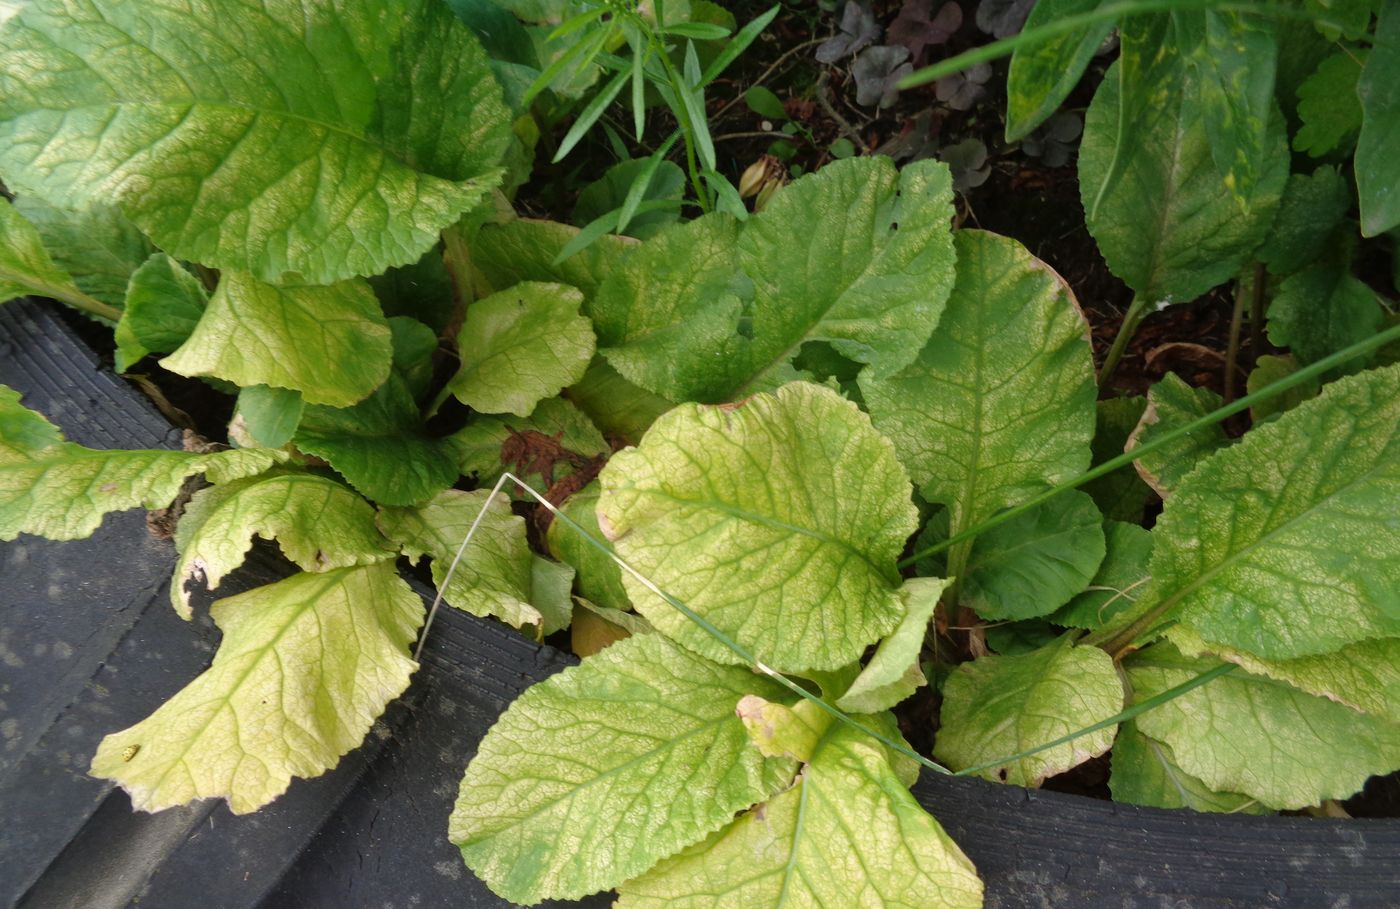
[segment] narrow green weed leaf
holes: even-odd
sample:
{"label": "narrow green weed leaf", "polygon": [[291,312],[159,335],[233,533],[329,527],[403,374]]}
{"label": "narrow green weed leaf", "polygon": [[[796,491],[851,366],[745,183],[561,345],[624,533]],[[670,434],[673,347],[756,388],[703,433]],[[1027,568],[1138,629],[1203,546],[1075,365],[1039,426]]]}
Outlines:
{"label": "narrow green weed leaf", "polygon": [[[1007,82],[1007,120],[1005,134],[1008,142],[1022,139],[1058,109],[1078,82],[1114,25],[1112,20],[1104,19],[1076,30],[1017,48],[1012,55]],[[1040,0],[1031,10],[1024,27],[1027,32],[1068,16],[1097,10],[1106,0]]]}
{"label": "narrow green weed leaf", "polygon": [[1049,618],[1056,624],[1075,628],[1100,629],[1115,615],[1130,607],[1142,594],[1144,586],[1149,579],[1148,566],[1152,551],[1153,539],[1151,532],[1135,524],[1107,520],[1105,527],[1106,555],[1088,586]]}
{"label": "narrow green weed leaf", "polygon": [[209,298],[200,280],[164,253],[156,253],[132,272],[125,293],[122,315],[114,334],[117,349],[115,367],[123,373],[149,353],[169,353],[177,349],[191,336],[207,307]]}
{"label": "narrow green weed leaf", "polygon": [[180,553],[169,590],[173,607],[183,618],[191,618],[190,583],[194,582],[214,591],[228,573],[242,564],[256,537],[277,541],[284,556],[304,571],[311,572],[366,565],[394,557],[396,553],[376,528],[374,510],[365,500],[336,480],[305,473],[275,473],[239,480],[200,491],[191,500],[178,526],[176,541]]}
{"label": "narrow green weed leaf", "polygon": [[588,319],[578,313],[584,294],[566,285],[525,282],[472,303],[457,339],[462,365],[447,385],[456,398],[481,413],[512,413],[523,418],[540,402],[582,378],[595,349],[594,334]]}
{"label": "narrow green weed leaf", "polygon": [[[673,201],[676,208],[657,210],[634,218],[635,209],[624,219],[620,211],[617,230],[639,239],[647,239],[680,218],[680,203],[685,191],[685,174],[675,163],[653,157],[624,160],[609,168],[603,176],[580,191],[571,219],[575,224],[584,225],[621,207],[635,196],[637,204],[652,201]],[[638,185],[646,181],[638,193]]]}
{"label": "narrow green weed leaf", "polygon": [[33,195],[16,197],[14,206],[34,226],[57,265],[70,276],[79,289],[97,299],[120,308],[127,295],[127,286],[134,272],[156,251],[140,230],[114,206],[92,205],[79,210],[60,209]]}
{"label": "narrow green weed leaf", "polygon": [[[1388,773],[1400,766],[1400,725],[1365,715],[1328,699],[1311,695],[1278,681],[1235,670],[1139,716],[1136,721],[1141,732],[1168,745],[1177,764],[1212,790],[1241,793],[1275,809],[1297,809],[1353,795],[1371,775]],[[1159,644],[1130,656],[1123,664],[1136,697],[1141,699],[1186,680],[1218,662],[1210,658],[1187,658],[1169,644]]]}
{"label": "narrow green weed leaf", "polygon": [[911,695],[927,682],[920,666],[920,655],[937,603],[951,581],[945,579],[925,578],[911,578],[898,590],[905,609],[904,617],[894,631],[880,643],[870,661],[836,702],[839,708],[848,712],[870,714],[890,709]]}
{"label": "narrow green weed leaf", "polygon": [[[1306,365],[1373,335],[1381,329],[1385,313],[1376,294],[1369,286],[1352,275],[1347,262],[1322,261],[1292,275],[1280,284],[1268,311],[1268,338],[1272,344],[1288,348],[1299,362]],[[1353,372],[1365,366],[1364,359],[1350,363],[1344,371]]]}
{"label": "narrow green weed leaf", "polygon": [[119,783],[130,795],[134,808],[154,811],[204,798],[224,797],[235,815],[255,811],[284,792],[293,776],[311,778],[335,766],[341,756],[359,745],[385,707],[406,688],[415,665],[406,652],[424,612],[421,601],[387,560],[368,566],[302,574],[217,602],[210,611],[224,635],[211,667],[139,724],[105,737],[92,761],[92,774]]}
{"label": "narrow green weed leaf", "polygon": [[1216,792],[1200,780],[1183,770],[1176,762],[1170,747],[1143,734],[1134,721],[1128,721],[1121,726],[1113,747],[1109,784],[1115,801],[1161,808],[1187,808],[1200,812],[1260,814],[1268,811],[1253,798],[1236,793]]}
{"label": "narrow green weed leaf", "polygon": [[662,862],[646,874],[619,887],[618,909],[659,909],[681,905],[697,909],[813,909],[867,904],[907,909],[976,909],[982,905],[982,884],[970,862],[931,816],[916,802],[891,767],[884,748],[857,731],[838,724],[826,733],[796,786],[748,812],[706,841]]}
{"label": "narrow green weed leaf", "polygon": [[950,506],[953,532],[959,532],[1047,487],[1072,477],[1088,468],[1095,416],[1096,385],[1086,326],[1067,287],[1057,275],[1013,240],[982,232],[960,231],[957,235],[957,281],[938,329],[910,367],[886,379],[862,372],[860,386],[877,427],[892,439],[901,459],[927,500]]}
{"label": "narrow green weed leaf", "polygon": [[[546,622],[542,610],[535,605],[535,567],[526,536],[524,519],[513,514],[505,496],[490,500],[489,490],[469,492],[448,489],[417,508],[385,508],[380,511],[379,525],[386,536],[403,547],[404,554],[414,561],[429,556],[433,579],[448,604],[477,616],[493,616],[517,628],[534,625],[536,630],[547,634],[568,623]],[[445,589],[443,582],[465,535],[484,508],[484,516]],[[545,568],[540,578],[547,586],[539,592],[557,617],[559,596],[552,585],[557,581]],[[573,571],[568,569],[565,590],[572,583]]]}
{"label": "narrow green weed leaf", "polygon": [[305,453],[324,459],[358,491],[382,505],[410,505],[422,502],[455,483],[459,473],[452,441],[431,437],[425,432],[415,402],[403,378],[392,372],[387,380],[365,400],[349,408],[340,409],[318,405],[306,405],[293,442]]}
{"label": "narrow green weed leaf", "polygon": [[1192,471],[1171,496],[1154,530],[1155,543],[1151,569],[1154,589],[1171,597],[1163,606],[1207,640],[1275,659],[1321,654],[1369,637],[1400,636],[1400,529],[1395,526],[1393,505],[1400,493],[1400,365],[1339,379],[1318,396],[1251,432]]}
{"label": "narrow green weed leaf", "polygon": [[[508,137],[508,114],[479,43],[444,4],[427,0],[390,0],[331,7],[302,0],[213,6],[196,15],[178,7],[99,0],[79,9],[58,0],[37,0],[4,25],[0,70],[0,170],[11,187],[75,209],[90,201],[114,203],[171,255],[276,281],[290,274],[312,283],[326,283],[414,261],[495,184]],[[325,217],[305,217],[307,199],[315,199]],[[210,65],[210,48],[217,48],[218,65]]]}
{"label": "narrow green weed leaf", "polygon": [[[1075,647],[1067,634],[1051,644],[1025,655],[1007,656],[988,655],[958,666],[944,683],[940,729],[935,744],[935,756],[953,769],[978,766],[1003,756],[1017,753],[1115,716],[1124,706],[1124,691],[1111,658],[1097,647]],[[985,779],[1032,787],[1107,751],[1113,743],[1114,727],[1106,727],[1029,756],[977,771]]]}
{"label": "narrow green weed leaf", "polygon": [[59,431],[40,415],[21,406],[18,392],[0,385],[0,541],[13,540],[21,532],[58,540],[82,539],[96,530],[105,514],[137,507],[164,508],[175,498],[187,477],[204,472],[220,483],[258,474],[285,458],[284,453],[256,448],[199,454],[179,451],[95,450],[64,441]]}
{"label": "narrow green weed leaf", "polygon": [[[1147,406],[1127,445],[1129,451],[1202,417],[1219,408],[1223,402],[1219,395],[1207,388],[1190,386],[1173,373],[1169,373],[1149,390]],[[1164,499],[1180,486],[1183,478],[1207,458],[1230,445],[1232,441],[1218,423],[1187,435],[1164,447],[1153,450],[1141,456],[1134,465],[1142,479]]]}
{"label": "narrow green weed leaf", "polygon": [[1380,12],[1371,53],[1367,58],[1357,88],[1363,113],[1355,160],[1355,171],[1360,203],[1362,235],[1368,237],[1376,236],[1400,224],[1400,159],[1394,151],[1400,144],[1400,7],[1387,2]]}
{"label": "narrow green weed leaf", "polygon": [[[1119,137],[1121,97],[1117,66],[1109,70],[1088,111],[1079,158],[1079,173],[1090,230],[1111,270],[1149,303],[1190,301],[1236,274],[1252,256],[1272,224],[1288,173],[1288,153],[1282,117],[1275,112],[1271,115],[1256,179],[1250,191],[1223,192],[1226,177],[1213,160],[1199,75],[1179,62],[1152,85],[1151,95],[1136,102],[1137,129]],[[1109,187],[1095,207],[1096,191],[1106,183]]]}
{"label": "narrow green weed leaf", "polygon": [[778,14],[782,8],[780,4],[776,4],[742,27],[711,62],[706,66],[699,83],[702,87],[708,85],[721,75],[730,64],[739,57]]}
{"label": "narrow green weed leaf", "polygon": [[[461,848],[466,862],[498,895],[517,903],[576,898],[621,884],[729,823],[733,814],[774,793],[790,781],[794,767],[791,761],[765,759],[750,745],[734,707],[748,693],[777,701],[786,690],[742,668],[718,666],[655,634],[630,637],[529,689],[497,720],[469,765],[450,821],[449,838]],[[579,743],[586,743],[587,757],[580,761]]]}
{"label": "narrow green weed leaf", "polygon": [[552,161],[556,163],[564,158],[593,126],[627,83],[630,74],[626,70],[615,74],[582,110],[572,126],[561,141]]}
{"label": "narrow green weed leaf", "polygon": [[[681,405],[656,421],[638,447],[615,454],[601,475],[600,522],[621,558],[777,671],[831,670],[854,662],[866,647],[895,628],[904,614],[894,564],[916,522],[908,479],[889,445],[856,406],[821,386],[795,382],[772,394],[759,394],[736,406]],[[634,606],[661,632],[711,659],[733,663],[738,657],[628,574],[623,580]]]}
{"label": "narrow green weed leaf", "polygon": [[[483,226],[472,247],[473,264],[486,279],[491,291],[503,291],[523,281],[550,282],[568,285],[582,291],[586,301],[591,301],[599,286],[637,243],[628,237],[603,236],[572,255],[561,258],[560,252],[575,241],[580,234],[579,228],[557,222],[531,219],[515,219],[505,223]],[[586,303],[585,314],[592,315]]]}
{"label": "narrow green weed leaf", "polygon": [[185,376],[212,376],[243,386],[260,384],[300,391],[308,403],[344,407],[362,400],[386,379],[392,362],[391,332],[371,288],[360,278],[325,286],[265,284],[246,272],[225,272],[193,332],[179,348],[160,362],[163,367]]}

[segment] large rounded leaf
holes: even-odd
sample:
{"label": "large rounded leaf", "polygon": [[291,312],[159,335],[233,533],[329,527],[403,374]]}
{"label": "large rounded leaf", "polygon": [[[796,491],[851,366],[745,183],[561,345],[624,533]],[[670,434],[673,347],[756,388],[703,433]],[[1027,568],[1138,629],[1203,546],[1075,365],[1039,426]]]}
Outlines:
{"label": "large rounded leaf", "polygon": [[987,517],[1087,468],[1094,429],[1096,387],[1087,327],[1066,285],[1051,269],[1011,239],[977,231],[960,231],[956,236],[958,276],[941,323],[912,366],[887,380],[863,372],[860,383],[877,428],[892,438],[901,459],[927,499],[950,506],[953,532],[960,532]]}
{"label": "large rounded leaf", "polygon": [[448,831],[469,865],[495,892],[514,902],[534,903],[547,898],[571,899],[616,886],[728,823],[735,813],[772,794],[792,778],[792,761],[766,759],[752,747],[734,708],[747,693],[777,699],[787,692],[775,683],[738,667],[717,665],[693,655],[657,634],[631,637],[528,690],[502,716],[486,736],[465,775]]}
{"label": "large rounded leaf", "polygon": [[[1151,78],[1159,80],[1150,94],[1135,103],[1135,128],[1123,134],[1120,123],[1119,65],[1109,69],[1088,110],[1079,160],[1079,177],[1090,229],[1110,269],[1140,296],[1153,303],[1188,301],[1234,276],[1262,243],[1272,224],[1288,173],[1288,152],[1282,117],[1275,112],[1266,134],[1257,178],[1247,194],[1233,192],[1212,154],[1200,79],[1179,60]],[[1106,182],[1109,189],[1096,199]],[[1179,85],[1174,92],[1162,85]]]}
{"label": "large rounded leaf", "polygon": [[271,282],[290,272],[312,283],[325,283],[414,261],[495,183],[508,135],[508,114],[480,45],[445,5],[435,0],[358,0],[338,4],[301,0],[235,0],[198,6],[95,0],[88,3],[36,0],[6,24],[0,43],[0,172],[9,186],[75,208],[92,201],[116,203],[161,246],[176,257],[254,273]]}
{"label": "large rounded leaf", "polygon": [[1347,377],[1329,385],[1322,395],[1291,410],[1272,423],[1256,427],[1239,442],[1202,462],[1169,498],[1154,531],[1153,586],[1177,608],[1176,616],[1205,639],[1269,658],[1290,658],[1330,652],[1350,643],[1374,637],[1400,637],[1400,524],[1396,520],[1396,503],[1400,501],[1400,365]]}
{"label": "large rounded leaf", "polygon": [[[791,672],[835,669],[856,660],[867,646],[895,628],[904,614],[895,562],[917,521],[909,483],[890,445],[855,406],[824,386],[794,383],[734,406],[682,405],[658,420],[637,447],[617,454],[603,471],[599,516],[621,556],[663,590],[676,597],[773,668]],[[630,599],[658,630],[700,653],[728,663],[737,656],[630,575],[623,575]]]}

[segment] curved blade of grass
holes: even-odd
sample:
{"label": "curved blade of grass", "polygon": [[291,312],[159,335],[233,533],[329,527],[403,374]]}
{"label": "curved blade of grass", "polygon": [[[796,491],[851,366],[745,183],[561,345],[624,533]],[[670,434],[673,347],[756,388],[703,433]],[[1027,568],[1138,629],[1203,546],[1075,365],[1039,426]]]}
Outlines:
{"label": "curved blade of grass", "polygon": [[678,130],[673,132],[651,156],[629,189],[623,203],[618,212],[618,220],[615,230],[620,233],[624,231],[637,212],[659,167],[681,136],[681,132]]}
{"label": "curved blade of grass", "polygon": [[[620,207],[602,215],[590,222],[567,244],[552,261],[551,265],[558,265],[585,249],[604,235],[619,230]],[[663,199],[644,202],[637,206],[636,213],[641,213],[678,207],[681,203],[674,199]]]}
{"label": "curved blade of grass", "polygon": [[630,73],[625,70],[615,74],[605,86],[585,107],[562,141],[551,163],[556,163],[563,159],[583,137],[617,96],[627,81]]}
{"label": "curved blade of grass", "polygon": [[898,563],[899,568],[908,567],[919,560],[971,539],[1020,515],[1067,491],[1106,475],[1201,429],[1214,425],[1235,414],[1272,398],[1294,387],[1316,379],[1338,366],[1400,339],[1400,325],[1396,325],[1367,339],[1356,343],[1215,410],[1204,416],[1185,424],[1123,454],[1107,461],[1016,506],[994,516],[937,544],[915,552]]}
{"label": "curved blade of grass", "polygon": [[1095,10],[1066,17],[1041,27],[1024,31],[1015,35],[965,52],[914,72],[897,83],[900,90],[921,86],[967,69],[976,64],[996,60],[1010,55],[1020,47],[1038,44],[1098,23],[1146,13],[1209,9],[1287,19],[1306,19],[1324,26],[1341,29],[1339,24],[1327,18],[1313,15],[1303,10],[1280,5],[1227,2],[1216,0],[1129,0],[1102,6]]}
{"label": "curved blade of grass", "polygon": [[566,20],[549,33],[545,40],[546,45],[575,32],[602,16],[607,11],[607,7],[601,6],[595,9],[578,14]]}
{"label": "curved blade of grass", "polygon": [[740,29],[731,40],[705,70],[699,81],[699,87],[704,87],[720,75],[748,47],[776,16],[781,8],[781,4],[776,4]]}
{"label": "curved blade of grass", "polygon": [[605,29],[598,32],[589,40],[580,42],[548,66],[531,85],[523,97],[521,103],[522,108],[528,108],[533,100],[544,90],[549,87],[566,68],[573,66],[574,72],[586,65],[594,58],[604,45],[610,30]]}

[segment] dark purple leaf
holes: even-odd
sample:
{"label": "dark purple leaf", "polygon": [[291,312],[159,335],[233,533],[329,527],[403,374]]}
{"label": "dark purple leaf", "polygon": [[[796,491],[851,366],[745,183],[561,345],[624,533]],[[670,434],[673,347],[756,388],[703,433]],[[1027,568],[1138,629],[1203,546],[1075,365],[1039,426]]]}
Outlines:
{"label": "dark purple leaf", "polygon": [[962,7],[954,0],[943,3],[936,15],[930,16],[935,0],[906,0],[897,17],[887,29],[887,38],[891,44],[901,45],[909,49],[913,62],[918,66],[924,62],[927,47],[946,43],[960,27],[963,21]]}
{"label": "dark purple leaf", "polygon": [[1046,167],[1057,168],[1069,163],[1083,129],[1083,120],[1078,114],[1061,110],[1022,139],[1021,150],[1029,157],[1038,157]]}
{"label": "dark purple leaf", "polygon": [[935,84],[935,93],[937,98],[955,110],[968,110],[987,93],[986,84],[992,74],[991,64],[979,63],[962,72],[938,80]]}
{"label": "dark purple leaf", "polygon": [[830,39],[819,46],[815,52],[815,56],[818,61],[825,64],[833,64],[843,57],[852,55],[871,44],[880,37],[881,29],[871,11],[866,7],[852,0],[844,6],[838,33]]}
{"label": "dark purple leaf", "polygon": [[990,175],[990,166],[987,161],[988,153],[984,144],[976,138],[969,138],[940,150],[939,157],[950,169],[953,179],[954,189],[963,193],[984,183]]}
{"label": "dark purple leaf", "polygon": [[982,0],[978,7],[975,19],[978,28],[998,39],[1009,37],[1019,32],[1035,3],[1035,0]]}
{"label": "dark purple leaf", "polygon": [[899,46],[874,46],[866,49],[857,56],[851,67],[851,73],[856,83],[857,91],[856,100],[858,104],[885,107],[892,105],[898,96],[897,82],[905,75],[912,71],[912,64],[908,62],[909,52],[907,48]]}

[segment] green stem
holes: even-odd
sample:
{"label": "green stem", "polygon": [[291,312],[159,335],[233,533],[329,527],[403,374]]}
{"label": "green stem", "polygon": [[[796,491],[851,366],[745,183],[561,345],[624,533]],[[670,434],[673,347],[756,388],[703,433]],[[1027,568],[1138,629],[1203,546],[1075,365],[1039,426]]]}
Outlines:
{"label": "green stem", "polygon": [[1128,465],[1144,455],[1153,452],[1297,386],[1315,379],[1343,364],[1400,339],[1400,325],[1396,325],[1333,354],[1273,382],[1256,392],[1248,394],[1205,415],[1138,446],[1036,496],[1019,505],[1001,512],[974,527],[956,534],[944,541],[912,554],[898,563],[899,569],[909,567],[919,560],[942,551],[1001,525],[1067,491],[1076,488]]}
{"label": "green stem", "polygon": [[1250,351],[1252,359],[1256,364],[1264,348],[1264,333],[1266,277],[1265,265],[1257,262],[1254,266],[1254,276],[1250,306]]}
{"label": "green stem", "polygon": [[1212,0],[1128,0],[1128,2],[1109,3],[1089,12],[1063,17],[1047,24],[963,53],[908,75],[897,84],[901,90],[917,87],[965,70],[976,64],[1009,56],[1019,48],[1043,43],[1105,21],[1114,21],[1134,15],[1202,9],[1211,9],[1289,19],[1308,20],[1343,31],[1343,26],[1327,18],[1312,15],[1303,10],[1281,5],[1227,2]]}
{"label": "green stem", "polygon": [[452,225],[441,232],[444,245],[444,262],[451,278],[456,296],[456,310],[453,321],[458,321],[465,315],[465,310],[475,299],[475,290],[470,249],[458,226]]}
{"label": "green stem", "polygon": [[119,321],[122,314],[120,310],[108,304],[94,298],[71,286],[66,287],[41,281],[36,281],[29,277],[0,271],[0,280],[9,281],[27,288],[35,295],[58,301],[93,316],[115,323]]}
{"label": "green stem", "polygon": [[1145,298],[1135,294],[1121,323],[1115,339],[1106,356],[1099,377],[1099,388],[1107,387],[1131,339],[1146,313],[1147,305]]}
{"label": "green stem", "polygon": [[1223,388],[1223,401],[1228,403],[1234,400],[1236,388],[1236,374],[1244,313],[1246,302],[1244,282],[1240,280],[1237,284],[1234,300],[1227,347]]}

